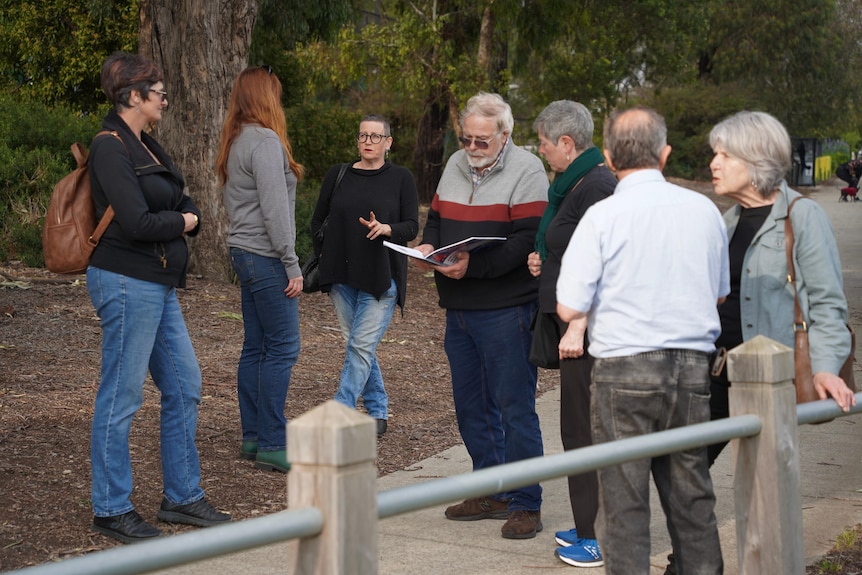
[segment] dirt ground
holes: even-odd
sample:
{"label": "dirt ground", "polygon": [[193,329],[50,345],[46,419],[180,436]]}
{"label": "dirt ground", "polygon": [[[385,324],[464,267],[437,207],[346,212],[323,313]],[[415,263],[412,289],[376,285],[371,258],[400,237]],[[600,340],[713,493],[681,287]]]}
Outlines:
{"label": "dirt ground", "polygon": [[[80,555],[118,545],[115,541],[91,531],[89,440],[93,404],[99,378],[100,329],[81,276],[69,278],[10,262],[0,263],[0,547],[0,572]],[[200,408],[198,436],[203,486],[210,502],[241,520],[286,509],[288,496],[285,475],[262,471],[238,457],[240,434],[234,375],[241,348],[242,330],[239,287],[190,277],[188,289],[180,291],[180,300],[203,374],[203,398]],[[406,313],[396,315],[378,350],[390,401],[389,431],[378,441],[378,468],[381,475],[402,469],[460,442],[452,404],[447,361],[443,350],[444,316],[437,303],[433,277],[410,266]],[[289,420],[334,397],[343,358],[343,344],[329,299],[321,294],[303,295],[300,300],[302,352],[292,374],[286,409]],[[159,393],[149,380],[145,387],[145,401],[134,422],[130,439],[135,489],[132,500],[143,516],[153,523],[161,498],[158,429]],[[539,394],[557,385],[556,372],[540,370]],[[849,563],[847,549],[841,551],[844,563],[856,570],[827,571],[831,573],[859,573],[859,551]],[[159,523],[169,535],[195,528]],[[685,183],[706,193],[710,184]]]}

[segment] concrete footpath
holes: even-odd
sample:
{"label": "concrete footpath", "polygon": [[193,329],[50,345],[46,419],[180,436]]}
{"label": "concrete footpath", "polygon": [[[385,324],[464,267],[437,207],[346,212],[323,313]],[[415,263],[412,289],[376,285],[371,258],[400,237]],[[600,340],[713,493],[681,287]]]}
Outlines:
{"label": "concrete footpath", "polygon": [[[580,569],[566,565],[555,557],[554,531],[573,528],[565,478],[544,482],[543,531],[534,539],[522,541],[504,540],[500,535],[501,521],[455,522],[444,519],[444,505],[379,521],[379,573],[385,575],[433,575],[463,573],[481,575],[528,574],[537,575],[567,571],[602,574],[604,568]],[[818,426],[805,425],[800,430],[801,487],[802,491],[806,562],[810,563],[830,549],[836,537],[847,527],[862,523],[862,415],[852,415]],[[822,205],[832,220],[840,247],[846,290],[851,309],[851,322],[858,333],[862,323],[862,203],[838,203],[839,188],[830,182],[811,191],[810,197]],[[173,575],[253,573],[261,575],[285,573],[287,547],[284,543],[161,572]],[[716,513],[719,523],[726,575],[738,574],[732,472],[729,447],[713,465],[712,472],[717,498]],[[472,468],[464,446],[458,445],[409,468],[380,478],[378,484],[381,491],[467,472]],[[547,454],[560,453],[562,449],[559,433],[559,388],[542,395],[537,404]],[[652,505],[652,575],[663,574],[670,543],[661,507],[653,490]],[[856,381],[862,381],[862,372],[856,364]]]}

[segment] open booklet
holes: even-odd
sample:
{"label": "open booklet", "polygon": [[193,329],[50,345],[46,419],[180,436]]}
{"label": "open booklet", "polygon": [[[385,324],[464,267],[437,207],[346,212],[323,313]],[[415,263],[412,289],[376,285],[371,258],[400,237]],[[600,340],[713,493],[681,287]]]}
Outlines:
{"label": "open booklet", "polygon": [[437,249],[425,256],[418,250],[389,242],[384,239],[383,244],[387,247],[398,252],[434,265],[446,266],[454,264],[457,260],[457,253],[463,251],[471,251],[492,243],[505,241],[506,237],[471,237]]}

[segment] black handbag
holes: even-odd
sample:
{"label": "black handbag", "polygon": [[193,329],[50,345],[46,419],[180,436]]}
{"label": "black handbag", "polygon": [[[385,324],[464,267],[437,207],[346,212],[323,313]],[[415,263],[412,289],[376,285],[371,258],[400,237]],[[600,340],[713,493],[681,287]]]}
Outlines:
{"label": "black handbag", "polygon": [[[315,253],[303,264],[301,268],[303,279],[303,286],[302,291],[305,293],[314,293],[321,290],[319,268],[321,253]],[[325,232],[328,222],[328,214],[315,236],[316,244],[322,246]],[[339,186],[345,173],[349,163],[343,163],[337,176],[330,199],[332,195]]]}
{"label": "black handbag", "polygon": [[308,259],[302,267],[303,285],[302,291],[305,293],[314,293],[320,291],[319,262],[321,256],[314,254]]}
{"label": "black handbag", "polygon": [[553,315],[544,313],[537,308],[531,327],[533,334],[529,357],[530,362],[539,367],[547,369],[560,369],[559,352],[559,345],[561,337],[558,325]]}

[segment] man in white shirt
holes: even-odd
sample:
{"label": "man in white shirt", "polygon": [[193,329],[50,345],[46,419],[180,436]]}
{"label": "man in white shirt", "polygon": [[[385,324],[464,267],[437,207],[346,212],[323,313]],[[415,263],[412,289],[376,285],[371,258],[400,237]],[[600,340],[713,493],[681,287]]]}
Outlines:
{"label": "man in white shirt", "polygon": [[[589,323],[591,356],[595,357],[591,405],[593,438],[596,444],[709,421],[709,358],[720,330],[717,302],[729,293],[729,270],[726,231],[719,211],[707,197],[666,182],[661,172],[672,149],[666,143],[666,124],[654,110],[637,108],[614,113],[605,124],[604,153],[607,165],[618,175],[619,183],[613,195],[591,207],[580,222],[565,253],[557,286],[558,315],[565,321],[576,322],[582,333]],[[649,574],[650,537],[649,478],[652,473],[665,512],[677,562],[683,573],[721,574],[723,565],[714,512],[715,499],[704,448],[599,469],[600,505],[597,527],[607,574]]]}

